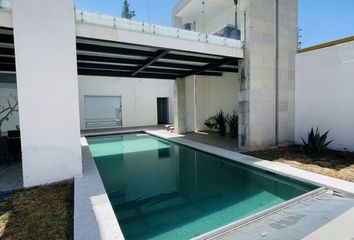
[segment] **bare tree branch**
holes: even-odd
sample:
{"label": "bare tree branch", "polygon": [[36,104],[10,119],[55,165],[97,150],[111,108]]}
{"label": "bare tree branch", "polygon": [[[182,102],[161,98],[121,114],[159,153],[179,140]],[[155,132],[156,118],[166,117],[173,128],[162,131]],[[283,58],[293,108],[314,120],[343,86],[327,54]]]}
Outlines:
{"label": "bare tree branch", "polygon": [[10,94],[10,96],[13,100],[14,101],[13,105],[8,97],[7,101],[7,105],[9,106],[5,107],[4,105],[0,105],[0,135],[1,133],[1,128],[5,121],[8,121],[10,116],[12,116],[14,112],[18,112],[18,101],[16,97],[12,94]]}

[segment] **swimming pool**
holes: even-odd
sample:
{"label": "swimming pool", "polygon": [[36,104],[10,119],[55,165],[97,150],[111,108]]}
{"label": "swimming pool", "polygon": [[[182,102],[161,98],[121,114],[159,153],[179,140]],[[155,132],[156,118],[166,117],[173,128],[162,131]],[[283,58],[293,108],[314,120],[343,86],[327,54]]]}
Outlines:
{"label": "swimming pool", "polygon": [[162,139],[141,133],[94,137],[88,138],[89,147],[124,235],[127,240],[134,239],[189,239],[205,233],[254,214],[316,189],[315,186],[258,169],[197,150]]}

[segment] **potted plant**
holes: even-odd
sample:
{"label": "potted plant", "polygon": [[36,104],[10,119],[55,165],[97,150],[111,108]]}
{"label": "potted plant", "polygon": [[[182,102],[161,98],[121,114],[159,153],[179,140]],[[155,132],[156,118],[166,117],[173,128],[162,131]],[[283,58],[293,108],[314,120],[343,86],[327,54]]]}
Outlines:
{"label": "potted plant", "polygon": [[234,110],[233,114],[227,117],[226,121],[229,127],[230,135],[230,137],[234,139],[238,137],[238,116],[236,112]]}
{"label": "potted plant", "polygon": [[223,137],[226,135],[226,117],[223,111],[221,109],[219,112],[218,111],[214,117],[216,121],[220,136]]}

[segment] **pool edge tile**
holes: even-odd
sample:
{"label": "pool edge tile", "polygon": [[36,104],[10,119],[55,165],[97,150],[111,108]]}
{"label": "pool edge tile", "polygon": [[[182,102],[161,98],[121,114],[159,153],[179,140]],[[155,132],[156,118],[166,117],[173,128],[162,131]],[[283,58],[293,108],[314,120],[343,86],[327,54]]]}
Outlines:
{"label": "pool edge tile", "polygon": [[100,176],[90,152],[86,139],[87,138],[81,137],[81,143],[82,149],[83,175],[75,178],[74,185],[74,240],[94,240],[98,239],[107,240],[125,240],[106,192]]}

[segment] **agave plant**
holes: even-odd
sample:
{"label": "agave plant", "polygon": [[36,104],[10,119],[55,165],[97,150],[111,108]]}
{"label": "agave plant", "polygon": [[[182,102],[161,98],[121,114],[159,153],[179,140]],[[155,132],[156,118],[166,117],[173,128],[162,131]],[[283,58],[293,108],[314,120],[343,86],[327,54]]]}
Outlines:
{"label": "agave plant", "polygon": [[226,132],[226,120],[227,116],[225,114],[221,109],[219,112],[218,111],[214,117],[216,121],[220,136],[225,136]]}
{"label": "agave plant", "polygon": [[312,127],[311,130],[308,135],[308,138],[307,143],[301,136],[302,142],[303,140],[305,150],[315,155],[321,155],[327,148],[330,143],[334,141],[335,140],[328,141],[327,143],[327,136],[329,132],[330,131],[328,131],[322,135],[320,133],[317,127],[316,132]]}
{"label": "agave plant", "polygon": [[238,116],[236,112],[234,110],[233,114],[227,117],[226,121],[229,127],[230,131],[230,137],[233,138],[237,138],[238,134]]}

